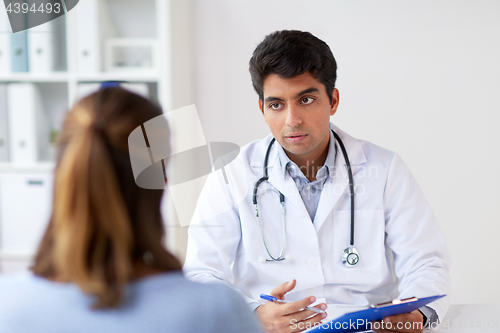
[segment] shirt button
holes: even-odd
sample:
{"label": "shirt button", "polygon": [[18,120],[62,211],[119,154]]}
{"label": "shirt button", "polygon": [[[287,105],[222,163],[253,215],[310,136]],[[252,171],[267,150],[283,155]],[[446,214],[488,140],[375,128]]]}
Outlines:
{"label": "shirt button", "polygon": [[308,264],[311,266],[315,266],[317,263],[316,259],[312,258],[311,257],[308,261]]}

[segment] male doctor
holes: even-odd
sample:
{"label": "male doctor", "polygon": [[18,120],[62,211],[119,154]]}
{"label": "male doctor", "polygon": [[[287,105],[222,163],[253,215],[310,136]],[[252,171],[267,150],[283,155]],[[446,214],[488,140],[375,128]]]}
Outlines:
{"label": "male doctor", "polygon": [[[184,271],[189,279],[205,283],[224,283],[238,290],[256,312],[266,332],[287,332],[300,331],[322,320],[325,316],[303,308],[314,303],[316,308],[360,306],[383,302],[396,298],[421,297],[450,293],[449,260],[444,238],[430,207],[416,181],[399,155],[366,141],[356,139],[329,122],[339,106],[339,91],[335,87],[337,65],[329,46],[308,32],[294,31],[278,31],[269,35],[257,46],[250,61],[250,71],[253,85],[259,97],[259,107],[272,135],[244,146],[234,161],[210,175],[200,196],[189,232],[187,256]],[[443,318],[448,306],[448,297],[412,312],[385,318],[386,325],[377,331],[422,332],[423,328]],[[351,225],[351,200],[348,168],[342,145],[346,151],[353,177],[354,203],[354,229]],[[293,303],[260,302],[260,293],[267,293]],[[265,174],[264,163],[268,177],[261,181],[254,196],[254,186]]]}

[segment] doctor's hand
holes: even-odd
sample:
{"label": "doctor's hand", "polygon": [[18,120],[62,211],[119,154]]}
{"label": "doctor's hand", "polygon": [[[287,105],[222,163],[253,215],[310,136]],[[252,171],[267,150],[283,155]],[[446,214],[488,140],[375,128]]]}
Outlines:
{"label": "doctor's hand", "polygon": [[[300,332],[304,330],[320,324],[322,319],[326,318],[326,313],[319,314],[309,310],[301,310],[315,302],[316,298],[313,296],[298,301],[284,304],[275,302],[267,302],[263,305],[259,306],[256,310],[264,329],[266,333],[283,332]],[[281,285],[272,290],[270,295],[284,301],[284,295],[295,288],[296,280],[292,280]],[[324,302],[315,306],[315,307],[324,311],[327,307]]]}
{"label": "doctor's hand", "polygon": [[375,332],[380,333],[407,332],[405,333],[423,333],[423,328],[424,316],[418,309],[410,313],[405,313],[386,317],[382,322],[378,321],[372,323],[372,328]]}

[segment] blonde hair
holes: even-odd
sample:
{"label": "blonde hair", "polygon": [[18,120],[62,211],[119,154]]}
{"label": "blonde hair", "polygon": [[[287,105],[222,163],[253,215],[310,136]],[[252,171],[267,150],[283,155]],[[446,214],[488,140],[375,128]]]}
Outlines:
{"label": "blonde hair", "polygon": [[160,210],[162,190],[148,190],[138,187],[135,183],[128,154],[127,139],[131,131],[145,122],[161,114],[161,109],[140,96],[119,88],[107,88],[81,100],[66,116],[59,144],[59,157],[55,172],[53,204],[51,219],[37,253],[33,270],[35,274],[54,280],[76,283],[83,292],[96,296],[95,308],[105,308],[118,306],[122,298],[123,288],[133,277],[132,266],[141,260],[146,252],[153,257],[151,266],[161,271],[181,270],[180,263],[161,245],[164,232]]}

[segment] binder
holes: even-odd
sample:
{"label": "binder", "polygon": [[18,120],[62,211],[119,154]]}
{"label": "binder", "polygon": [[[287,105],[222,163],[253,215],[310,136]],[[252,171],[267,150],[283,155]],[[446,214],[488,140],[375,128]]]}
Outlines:
{"label": "binder", "polygon": [[403,313],[409,313],[447,295],[438,295],[424,298],[412,298],[407,301],[403,300],[397,300],[377,306],[372,306],[368,309],[347,313],[327,323],[322,324],[307,332],[342,332],[346,333],[351,332],[360,332],[370,330],[375,327],[370,322],[381,320],[386,317]]}
{"label": "binder", "polygon": [[[12,72],[28,72],[29,70],[28,57],[27,32],[28,31],[24,30],[11,34],[11,68]],[[28,27],[27,20],[27,15],[26,14],[22,15],[16,15],[16,27]]]}
{"label": "binder", "polygon": [[35,84],[29,83],[17,83],[7,85],[7,95],[8,115],[9,133],[10,137],[9,150],[11,162],[18,165],[33,165],[47,155],[50,136],[47,119],[44,115],[40,93]]}
{"label": "binder", "polygon": [[6,11],[0,10],[0,76],[8,75],[11,71],[10,46],[10,36],[12,33],[10,25]]}
{"label": "binder", "polygon": [[54,20],[31,28],[27,31],[28,38],[28,49],[29,71],[35,73],[44,73],[53,72],[55,65],[55,41],[56,43],[55,24]]}
{"label": "binder", "polygon": [[29,68],[28,61],[27,38],[27,30],[11,34],[11,68],[12,72],[28,72]]}
{"label": "binder", "polygon": [[75,14],[76,28],[77,60],[77,69],[79,73],[86,74],[95,74],[100,72],[102,68],[103,51],[102,42],[108,38],[114,36],[116,30],[112,25],[109,17],[107,14],[107,7],[103,0],[86,0],[79,2]]}
{"label": "binder", "polygon": [[0,162],[9,162],[9,156],[8,125],[7,92],[7,88],[6,84],[0,84]]}

